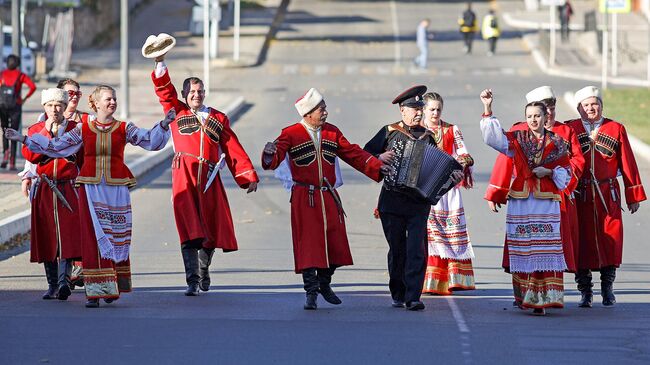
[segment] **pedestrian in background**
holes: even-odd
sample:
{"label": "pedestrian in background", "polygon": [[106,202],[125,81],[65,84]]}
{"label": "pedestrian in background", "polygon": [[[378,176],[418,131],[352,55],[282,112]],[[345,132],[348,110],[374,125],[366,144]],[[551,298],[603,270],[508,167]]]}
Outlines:
{"label": "pedestrian in background", "polygon": [[483,39],[488,41],[489,45],[489,49],[487,53],[488,56],[492,56],[495,54],[497,41],[500,35],[500,30],[495,12],[493,9],[490,9],[483,19],[482,23],[482,27],[481,31]]}
{"label": "pedestrian in background", "polygon": [[565,0],[567,1],[562,5],[558,6],[558,14],[560,22],[561,30],[561,39],[563,43],[567,42],[569,41],[570,25],[570,19],[573,14],[573,9],[571,5],[569,0]]}
{"label": "pedestrian in background", "polygon": [[472,11],[471,6],[471,2],[468,2],[466,10],[462,14],[458,21],[459,26],[460,24],[460,31],[463,37],[465,45],[465,53],[467,54],[471,53],[472,49],[472,44],[475,36],[475,32],[477,32],[478,28],[476,14]]}
{"label": "pedestrian in background", "polygon": [[[30,77],[20,71],[20,58],[12,54],[7,57],[7,68],[0,73],[0,118],[2,129],[11,128],[18,131],[21,127],[22,106],[25,102],[35,91],[36,87]],[[16,170],[15,163],[17,148],[17,142],[10,142],[3,134],[3,153],[2,162],[0,162],[0,168],[6,168],[9,163],[10,170]],[[23,99],[21,95],[22,85],[26,85],[30,89]]]}
{"label": "pedestrian in background", "polygon": [[416,31],[416,44],[420,52],[420,53],[414,60],[415,65],[422,69],[427,69],[428,51],[428,42],[429,36],[428,28],[430,24],[430,19],[423,19],[419,24]]}

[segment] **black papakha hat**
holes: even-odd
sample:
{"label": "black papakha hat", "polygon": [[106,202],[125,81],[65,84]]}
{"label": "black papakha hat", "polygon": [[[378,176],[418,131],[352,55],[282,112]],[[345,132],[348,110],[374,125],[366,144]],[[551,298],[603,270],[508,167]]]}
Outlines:
{"label": "black papakha hat", "polygon": [[393,99],[392,104],[399,104],[399,106],[416,107],[424,107],[423,95],[426,91],[427,87],[423,85],[416,85],[406,90]]}

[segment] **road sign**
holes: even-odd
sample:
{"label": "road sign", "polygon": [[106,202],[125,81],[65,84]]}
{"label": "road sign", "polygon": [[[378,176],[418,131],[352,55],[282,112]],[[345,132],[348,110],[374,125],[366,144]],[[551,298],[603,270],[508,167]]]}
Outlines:
{"label": "road sign", "polygon": [[631,0],[599,0],[599,11],[604,14],[607,10],[607,13],[629,13],[631,10]]}

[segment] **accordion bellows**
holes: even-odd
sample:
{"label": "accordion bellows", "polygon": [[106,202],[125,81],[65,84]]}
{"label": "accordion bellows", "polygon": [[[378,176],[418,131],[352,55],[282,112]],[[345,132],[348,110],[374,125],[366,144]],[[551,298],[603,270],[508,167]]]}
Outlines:
{"label": "accordion bellows", "polygon": [[422,199],[434,206],[444,194],[454,187],[454,183],[451,177],[453,171],[463,171],[462,167],[453,157],[424,140],[392,140],[388,147],[395,152],[395,157],[391,166],[391,173],[383,179],[387,186],[404,192],[417,199]]}

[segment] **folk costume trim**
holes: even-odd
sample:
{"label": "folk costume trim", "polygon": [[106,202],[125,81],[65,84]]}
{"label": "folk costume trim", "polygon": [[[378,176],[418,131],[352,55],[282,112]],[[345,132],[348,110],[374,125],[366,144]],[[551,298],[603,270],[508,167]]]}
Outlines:
{"label": "folk costume trim", "polygon": [[594,143],[594,149],[602,154],[607,157],[611,157],[615,154],[619,147],[619,141],[612,137],[603,133],[598,132],[596,136]]}
{"label": "folk costume trim", "polygon": [[192,114],[190,115],[186,115],[178,117],[176,121],[178,128],[179,133],[183,135],[190,135],[200,130],[201,124],[196,115]]}
{"label": "folk costume trim", "polygon": [[310,165],[314,162],[316,154],[316,150],[314,142],[310,138],[310,140],[290,148],[288,152],[291,160],[298,166],[304,167]]}
{"label": "folk costume trim", "polygon": [[224,128],[223,124],[217,119],[213,115],[209,114],[205,122],[204,128],[206,133],[211,140],[216,143],[219,143],[220,136]]}
{"label": "folk costume trim", "polygon": [[333,165],[337,156],[338,145],[336,142],[325,139],[322,139],[321,146],[321,150],[323,158],[331,165]]}

